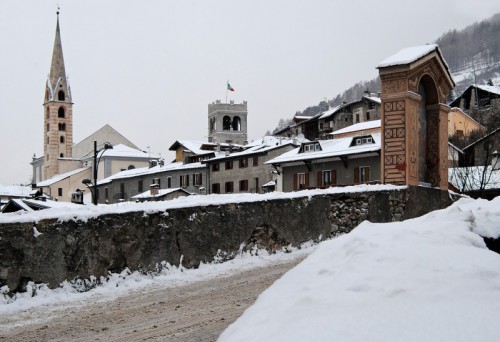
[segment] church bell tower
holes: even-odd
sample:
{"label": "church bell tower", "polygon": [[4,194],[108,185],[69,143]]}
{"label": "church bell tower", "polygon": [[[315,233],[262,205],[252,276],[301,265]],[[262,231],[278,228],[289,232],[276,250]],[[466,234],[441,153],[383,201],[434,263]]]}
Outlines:
{"label": "church bell tower", "polygon": [[46,85],[43,107],[44,111],[44,154],[43,179],[48,179],[59,173],[59,160],[72,157],[73,132],[72,107],[73,106],[70,89],[66,75],[61,41],[59,21],[59,11],[57,11],[57,18],[56,31],[50,70]]}

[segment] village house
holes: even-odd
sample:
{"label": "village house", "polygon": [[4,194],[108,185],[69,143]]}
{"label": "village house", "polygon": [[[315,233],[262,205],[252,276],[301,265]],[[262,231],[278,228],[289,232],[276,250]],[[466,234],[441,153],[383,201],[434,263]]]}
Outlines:
{"label": "village house", "polygon": [[339,137],[332,136],[334,139],[303,142],[300,147],[288,152],[268,161],[267,164],[272,165],[280,177],[278,179],[277,190],[287,192],[312,188],[323,188],[333,186],[340,186],[380,182],[380,151],[381,147],[380,120],[378,120],[378,130],[371,125],[369,129],[366,122],[353,125],[339,131]]}
{"label": "village house", "polygon": [[263,185],[270,186],[269,182],[274,181],[273,167],[266,164],[267,161],[280,155],[296,147],[297,143],[291,139],[279,137],[267,136],[245,146],[245,150],[238,152],[221,152],[213,158],[205,160],[201,163],[207,164],[208,182],[208,189],[210,194],[241,193],[263,193]]}

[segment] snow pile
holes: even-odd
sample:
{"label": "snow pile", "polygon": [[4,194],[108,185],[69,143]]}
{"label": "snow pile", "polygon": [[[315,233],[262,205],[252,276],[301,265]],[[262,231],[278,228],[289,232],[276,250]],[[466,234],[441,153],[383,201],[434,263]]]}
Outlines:
{"label": "snow pile", "polygon": [[221,335],[219,341],[436,341],[497,341],[500,334],[500,255],[487,249],[479,233],[494,237],[500,237],[500,197],[492,201],[462,199],[447,209],[433,212],[419,218],[397,223],[375,224],[365,221],[349,234],[320,244],[315,252],[261,294],[255,304],[251,307]]}

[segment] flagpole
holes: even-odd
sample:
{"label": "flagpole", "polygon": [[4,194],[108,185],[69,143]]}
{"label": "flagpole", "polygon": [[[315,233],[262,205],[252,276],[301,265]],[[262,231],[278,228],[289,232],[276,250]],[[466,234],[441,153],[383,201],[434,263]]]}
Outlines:
{"label": "flagpole", "polygon": [[226,103],[229,103],[227,102],[228,88],[228,84],[229,84],[227,80],[226,87]]}

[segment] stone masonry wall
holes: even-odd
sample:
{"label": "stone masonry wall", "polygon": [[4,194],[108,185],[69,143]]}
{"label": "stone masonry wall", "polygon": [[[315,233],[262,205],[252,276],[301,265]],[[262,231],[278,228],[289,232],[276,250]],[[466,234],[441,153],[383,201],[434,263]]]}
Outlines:
{"label": "stone masonry wall", "polygon": [[[121,214],[103,215],[85,222],[77,221],[59,222],[55,219],[31,223],[0,224],[0,286],[8,285],[10,291],[22,291],[28,281],[47,284],[51,287],[57,287],[62,281],[92,276],[105,276],[110,272],[118,272],[127,267],[131,270],[154,270],[157,264],[163,261],[178,265],[181,259],[184,267],[197,267],[200,263],[213,261],[214,256],[222,254],[231,259],[243,245],[248,249],[256,246],[273,251],[287,245],[297,246],[309,240],[318,241],[349,232],[365,219],[374,222],[391,222],[418,216],[435,209],[443,208],[450,204],[449,194],[438,189],[411,188],[373,192],[333,194],[255,202],[172,209],[145,215],[143,211]],[[34,236],[34,226],[41,235]]]}

